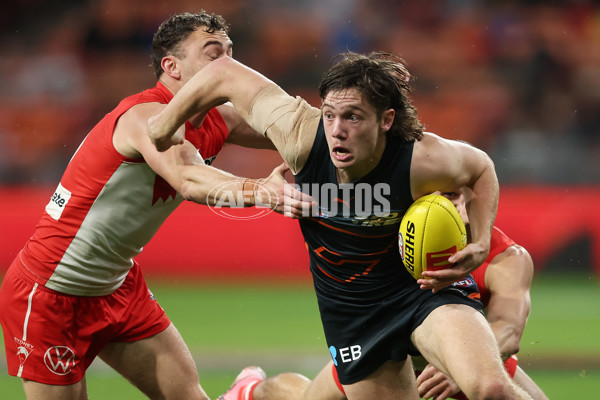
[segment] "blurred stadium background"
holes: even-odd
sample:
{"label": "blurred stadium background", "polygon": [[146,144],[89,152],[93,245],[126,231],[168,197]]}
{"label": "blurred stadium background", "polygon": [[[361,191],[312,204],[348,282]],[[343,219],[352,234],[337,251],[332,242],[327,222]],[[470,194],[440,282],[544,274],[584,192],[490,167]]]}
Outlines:
{"label": "blurred stadium background", "polygon": [[[163,19],[176,12],[206,10],[224,15],[230,23],[235,57],[279,83],[285,89],[319,106],[315,88],[333,55],[347,49],[356,51],[387,50],[403,56],[416,79],[414,99],[427,129],[446,137],[466,140],[487,151],[495,161],[502,188],[497,225],[531,252],[537,269],[532,294],[533,307],[520,356],[521,362],[553,399],[591,398],[600,391],[600,216],[600,198],[600,5],[594,1],[527,1],[423,0],[419,1],[367,0],[193,0],[109,0],[81,1],[17,0],[0,4],[0,277],[27,239],[73,152],[96,121],[126,96],[155,84],[150,62],[152,33]],[[197,358],[203,384],[213,397],[227,387],[239,369],[250,363],[263,363],[269,373],[296,369],[312,377],[327,358],[310,284],[303,245],[296,223],[275,215],[251,221],[232,221],[217,216],[204,207],[185,204],[167,222],[139,259],[159,299],[180,329]],[[280,161],[276,153],[225,148],[214,164],[237,175],[264,177]],[[90,372],[90,396],[130,399],[141,397],[99,363]],[[4,356],[0,362],[0,397],[21,399],[20,382],[6,377]],[[181,256],[171,257],[174,247],[182,250]]]}

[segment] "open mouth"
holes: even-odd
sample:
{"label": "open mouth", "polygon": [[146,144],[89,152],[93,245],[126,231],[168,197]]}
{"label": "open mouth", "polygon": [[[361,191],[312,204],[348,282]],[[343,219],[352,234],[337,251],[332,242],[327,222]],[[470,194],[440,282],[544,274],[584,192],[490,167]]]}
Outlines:
{"label": "open mouth", "polygon": [[334,146],[331,153],[334,158],[339,161],[347,161],[353,157],[351,153],[346,148],[339,146]]}

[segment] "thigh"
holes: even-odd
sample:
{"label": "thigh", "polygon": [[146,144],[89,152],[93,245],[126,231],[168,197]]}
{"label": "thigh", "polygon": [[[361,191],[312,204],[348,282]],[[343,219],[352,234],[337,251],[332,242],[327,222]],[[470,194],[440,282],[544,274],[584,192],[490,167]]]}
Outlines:
{"label": "thigh", "polygon": [[27,400],[88,400],[85,377],[83,379],[76,383],[69,385],[53,385],[45,384],[29,380],[23,379],[23,387]]}
{"label": "thigh", "polygon": [[345,400],[346,398],[345,394],[338,388],[337,375],[334,377],[333,367],[335,368],[331,360],[317,375],[307,389],[303,398],[306,399],[339,400]]}
{"label": "thigh", "polygon": [[[64,295],[46,288],[32,281],[15,267],[11,267],[4,280],[0,292],[0,318],[4,335],[8,371],[11,375],[49,385],[72,385],[82,381],[86,369],[94,355],[89,342],[80,337],[80,329],[86,329],[88,333],[93,331],[97,325],[102,325],[101,317],[92,308],[88,308],[84,297]],[[86,309],[87,313],[77,314],[79,309]]]}
{"label": "thigh", "polygon": [[129,342],[110,343],[100,352],[99,357],[122,375],[151,399],[180,399],[178,398],[209,400],[199,383],[195,364],[189,351],[177,329],[171,324],[166,330],[153,336],[140,340]]}
{"label": "thigh", "polygon": [[413,343],[419,351],[429,362],[442,371],[452,377],[461,388],[468,386],[478,379],[489,374],[503,374],[504,370],[501,361],[498,347],[490,327],[482,314],[469,306],[457,304],[450,304],[436,308],[412,334]]}
{"label": "thigh", "polygon": [[413,367],[410,358],[402,362],[398,362],[388,361],[373,373],[366,378],[356,383],[349,385],[344,385],[344,389],[349,400],[362,399],[419,399]]}

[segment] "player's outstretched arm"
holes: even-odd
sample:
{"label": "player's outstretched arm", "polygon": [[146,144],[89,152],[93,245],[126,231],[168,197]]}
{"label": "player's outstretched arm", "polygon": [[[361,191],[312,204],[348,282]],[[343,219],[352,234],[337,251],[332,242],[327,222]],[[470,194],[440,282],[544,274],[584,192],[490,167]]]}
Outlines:
{"label": "player's outstretched arm", "polygon": [[222,57],[210,63],[202,69],[187,82],[162,112],[148,120],[148,134],[159,151],[164,151],[173,145],[182,142],[181,132],[177,132],[178,128],[194,115],[205,111],[229,101],[234,104],[235,108],[244,118],[248,115],[254,99],[261,90],[274,83],[262,75],[229,57]]}
{"label": "player's outstretched arm", "polygon": [[197,149],[188,141],[183,140],[182,144],[161,152],[152,144],[146,132],[146,127],[149,116],[157,114],[166,105],[155,103],[145,103],[134,107],[121,117],[114,137],[115,145],[122,154],[132,157],[143,157],[147,164],[175,190],[187,200],[202,204],[224,207],[245,207],[257,205],[270,208],[279,213],[296,218],[300,217],[302,209],[312,207],[312,200],[309,196],[298,191],[286,182],[284,177],[287,167],[283,165],[276,168],[266,179],[249,179],[236,176],[205,164]]}
{"label": "player's outstretched arm", "polygon": [[[267,178],[255,179],[237,177],[221,170],[205,165],[195,165],[185,169],[182,177],[183,181],[181,192],[185,199],[214,206],[239,207],[259,206],[270,208],[276,212],[292,218],[299,218],[307,216],[306,211],[312,209],[314,201],[312,197],[298,190],[286,182],[284,175],[289,169],[284,163],[273,170]],[[239,201],[231,202],[231,199],[242,199]]]}

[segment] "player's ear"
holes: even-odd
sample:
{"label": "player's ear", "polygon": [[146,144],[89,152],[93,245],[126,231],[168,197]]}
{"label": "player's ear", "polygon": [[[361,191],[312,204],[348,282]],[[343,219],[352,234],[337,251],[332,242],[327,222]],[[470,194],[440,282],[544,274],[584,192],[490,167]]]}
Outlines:
{"label": "player's ear", "polygon": [[391,129],[395,116],[395,111],[394,109],[390,109],[383,112],[381,122],[381,129],[385,132],[389,131]]}
{"label": "player's ear", "polygon": [[161,60],[161,66],[164,72],[171,77],[178,80],[181,78],[181,72],[177,60],[174,56],[170,55],[165,57]]}

